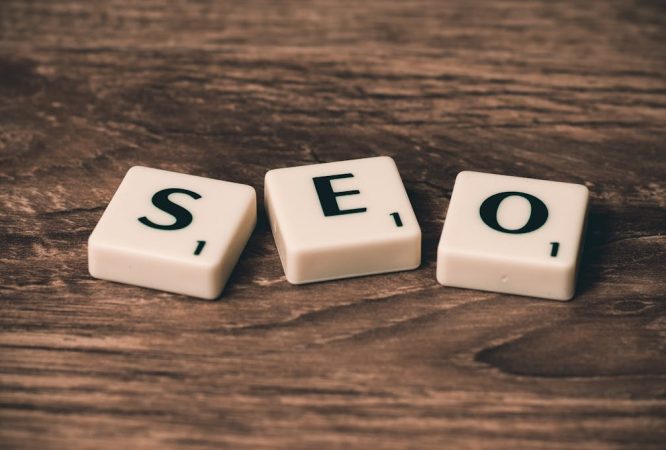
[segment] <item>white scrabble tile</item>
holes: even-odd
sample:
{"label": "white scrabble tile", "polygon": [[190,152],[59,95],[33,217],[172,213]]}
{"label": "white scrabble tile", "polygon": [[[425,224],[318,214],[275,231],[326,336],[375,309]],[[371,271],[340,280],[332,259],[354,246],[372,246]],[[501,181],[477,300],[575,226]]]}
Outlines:
{"label": "white scrabble tile", "polygon": [[437,280],[443,285],[562,300],[570,300],[574,295],[576,276],[582,237],[585,225],[589,193],[587,188],[582,185],[466,171],[457,175],[438,248],[437,267]]}
{"label": "white scrabble tile", "polygon": [[421,250],[421,232],[395,163],[390,157],[369,158],[271,170],[265,176],[265,203],[282,264],[288,281],[295,284],[411,269],[420,266]]}
{"label": "white scrabble tile", "polygon": [[132,167],[127,173],[91,235],[88,244],[89,270],[93,277],[209,299],[219,296],[256,223],[256,194],[251,186],[143,167]]}

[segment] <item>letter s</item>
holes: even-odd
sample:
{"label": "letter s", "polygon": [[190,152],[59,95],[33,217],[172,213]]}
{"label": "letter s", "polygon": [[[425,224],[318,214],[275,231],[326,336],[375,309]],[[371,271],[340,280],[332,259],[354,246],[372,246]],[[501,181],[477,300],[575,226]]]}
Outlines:
{"label": "letter s", "polygon": [[193,219],[192,214],[186,209],[172,202],[168,197],[174,193],[185,194],[191,197],[195,200],[201,198],[201,195],[185,189],[175,188],[167,188],[159,191],[153,195],[152,200],[153,205],[171,215],[175,218],[175,222],[168,225],[157,224],[153,222],[145,216],[138,219],[141,223],[149,227],[162,230],[177,230],[182,229],[190,225]]}

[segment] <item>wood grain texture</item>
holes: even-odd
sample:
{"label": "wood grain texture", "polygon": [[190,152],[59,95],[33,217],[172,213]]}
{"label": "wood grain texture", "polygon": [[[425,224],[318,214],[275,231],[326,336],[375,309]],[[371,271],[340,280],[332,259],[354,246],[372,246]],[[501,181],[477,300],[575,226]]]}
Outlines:
{"label": "wood grain texture", "polygon": [[[666,10],[662,1],[312,1],[1,1],[0,10],[0,448],[76,449],[163,448],[577,448],[664,448],[666,440],[666,146]],[[261,205],[259,223],[221,299],[211,302],[92,279],[87,273],[86,240],[127,169],[137,164],[250,184],[262,192],[264,172],[273,168],[386,154],[396,159],[423,231],[423,266],[414,271],[294,287],[286,282]],[[592,191],[592,207],[578,294],[571,303],[562,303],[441,287],[435,281],[435,252],[455,174],[464,169],[583,183]]]}

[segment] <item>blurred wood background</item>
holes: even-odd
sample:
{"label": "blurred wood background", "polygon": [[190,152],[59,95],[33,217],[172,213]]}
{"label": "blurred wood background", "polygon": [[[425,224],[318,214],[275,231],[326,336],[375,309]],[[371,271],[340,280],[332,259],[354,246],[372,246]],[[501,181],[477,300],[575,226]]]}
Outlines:
{"label": "blurred wood background", "polygon": [[[666,51],[666,4],[662,1],[253,1],[45,1],[3,0],[0,4],[0,447],[42,449],[202,448],[364,448],[664,448],[666,441]],[[250,184],[262,193],[264,173],[270,168],[387,154],[396,160],[423,229],[423,266],[415,271],[301,286],[286,283],[262,207],[258,225],[221,300],[210,302],[93,279],[87,274],[86,240],[127,169],[138,164]],[[464,169],[583,183],[592,191],[592,207],[578,295],[571,303],[564,303],[440,287],[435,280],[435,252],[455,174]]]}

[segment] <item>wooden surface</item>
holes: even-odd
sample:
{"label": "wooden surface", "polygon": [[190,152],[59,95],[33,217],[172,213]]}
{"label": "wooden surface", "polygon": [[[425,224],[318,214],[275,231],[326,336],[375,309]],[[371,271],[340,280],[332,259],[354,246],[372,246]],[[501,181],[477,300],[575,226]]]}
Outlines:
{"label": "wooden surface", "polygon": [[[0,445],[3,449],[264,448],[664,448],[666,441],[666,145],[666,10],[663,2],[367,1],[41,1],[3,0],[0,6]],[[423,230],[423,265],[414,271],[302,286],[287,284],[261,204],[259,223],[221,300],[210,302],[93,279],[87,274],[86,240],[127,169],[138,164],[251,184],[261,193],[264,173],[270,168],[387,154],[396,160]],[[592,205],[578,296],[564,303],[440,287],[435,280],[435,252],[455,174],[465,169],[582,183],[592,190]]]}

